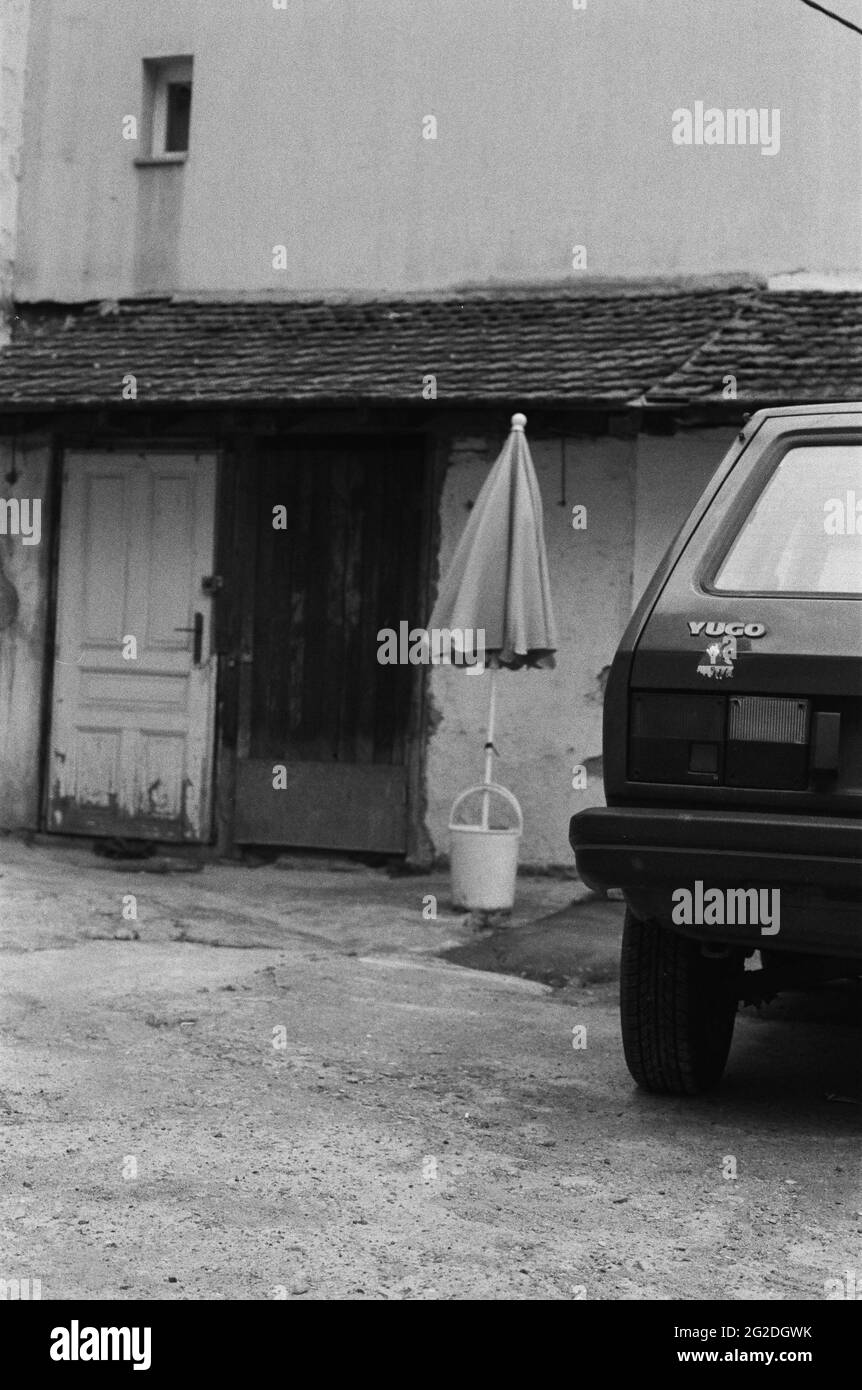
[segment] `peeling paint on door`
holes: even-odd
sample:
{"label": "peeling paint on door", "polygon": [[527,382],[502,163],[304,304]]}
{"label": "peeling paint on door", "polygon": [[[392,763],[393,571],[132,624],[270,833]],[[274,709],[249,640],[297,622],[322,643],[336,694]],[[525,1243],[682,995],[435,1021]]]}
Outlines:
{"label": "peeling paint on door", "polygon": [[[207,837],[210,796],[207,774],[212,726],[215,660],[207,651],[212,599],[201,588],[201,579],[211,570],[214,522],[215,460],[209,455],[72,453],[66,459],[58,593],[57,660],[53,717],[49,828],[64,832],[170,840],[195,840]],[[203,614],[204,640],[199,663],[191,640],[194,613]],[[129,635],[135,636],[136,658],[127,660]]]}

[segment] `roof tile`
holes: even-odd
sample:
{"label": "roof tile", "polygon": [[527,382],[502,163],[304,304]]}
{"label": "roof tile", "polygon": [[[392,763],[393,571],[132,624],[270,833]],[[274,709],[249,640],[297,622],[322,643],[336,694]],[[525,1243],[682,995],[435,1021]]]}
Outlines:
{"label": "roof tile", "polygon": [[736,376],[738,399],[776,402],[852,398],[862,394],[862,294],[741,288],[584,294],[568,292],[486,292],[402,300],[292,301],[133,300],[71,307],[19,306],[11,344],[0,353],[0,409],[107,404],[121,401],[124,375],[136,376],[138,404],[420,402],[425,375],[437,377],[437,399],[455,403],[505,401],[621,405],[643,396],[650,403],[722,402],[723,377]]}

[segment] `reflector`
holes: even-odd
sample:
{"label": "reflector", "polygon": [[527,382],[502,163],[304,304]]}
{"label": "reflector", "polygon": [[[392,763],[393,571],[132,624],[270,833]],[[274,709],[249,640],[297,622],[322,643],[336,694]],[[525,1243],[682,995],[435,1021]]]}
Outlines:
{"label": "reflector", "polygon": [[728,737],[730,741],[802,745],[807,744],[810,709],[810,701],[801,699],[752,696],[730,698]]}

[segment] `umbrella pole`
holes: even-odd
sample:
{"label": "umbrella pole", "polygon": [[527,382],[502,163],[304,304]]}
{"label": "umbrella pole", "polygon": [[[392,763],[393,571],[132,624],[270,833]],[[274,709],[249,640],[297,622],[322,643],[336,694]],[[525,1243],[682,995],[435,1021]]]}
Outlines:
{"label": "umbrella pole", "polygon": [[[495,727],[496,703],[496,669],[492,667],[491,672],[490,694],[487,733],[485,747],[485,759],[484,782],[488,786],[492,781],[494,746],[493,746]],[[483,796],[482,819],[482,830],[488,830],[489,797],[487,793]]]}

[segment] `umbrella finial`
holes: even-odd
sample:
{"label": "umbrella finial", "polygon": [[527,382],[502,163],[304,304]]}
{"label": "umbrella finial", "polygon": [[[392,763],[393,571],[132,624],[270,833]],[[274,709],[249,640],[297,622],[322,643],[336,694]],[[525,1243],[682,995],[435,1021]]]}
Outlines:
{"label": "umbrella finial", "polygon": [[511,426],[513,430],[517,430],[524,431],[527,422],[527,419],[525,415],[521,413],[515,413],[511,419]]}

